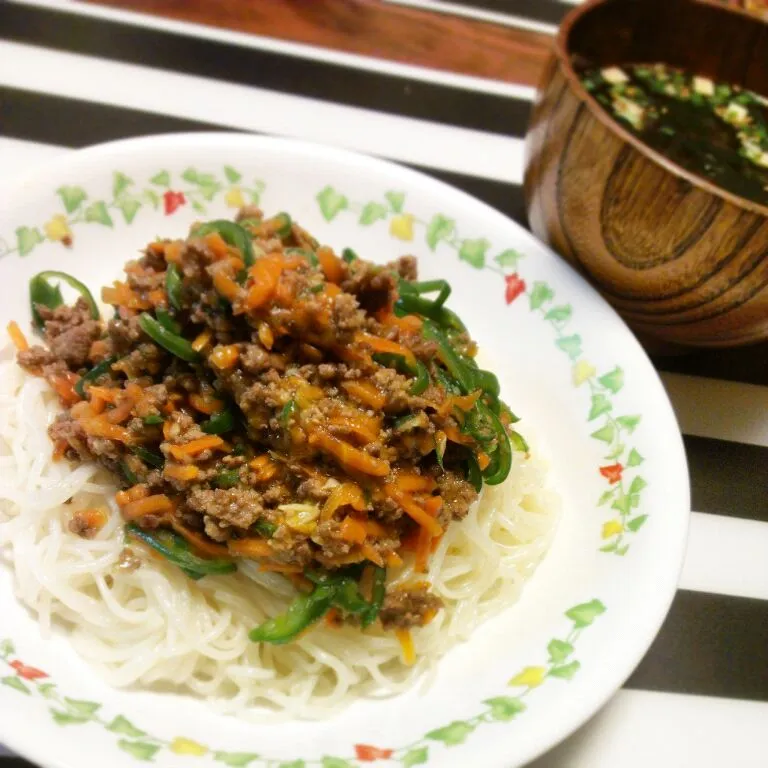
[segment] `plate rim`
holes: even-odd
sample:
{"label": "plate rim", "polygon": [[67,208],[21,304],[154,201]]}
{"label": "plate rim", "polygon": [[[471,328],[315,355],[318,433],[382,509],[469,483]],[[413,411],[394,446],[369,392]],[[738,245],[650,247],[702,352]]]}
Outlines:
{"label": "plate rim", "polygon": [[[44,177],[78,167],[81,163],[110,157],[115,152],[151,150],[164,145],[183,150],[191,146],[208,145],[211,152],[228,145],[227,149],[239,146],[256,151],[260,148],[284,149],[287,154],[301,154],[350,166],[357,165],[395,174],[406,182],[409,178],[432,187],[460,202],[468,203],[496,219],[499,227],[513,227],[518,237],[529,247],[546,251],[578,281],[585,294],[584,301],[598,302],[618,324],[633,355],[639,359],[661,396],[655,407],[663,408],[663,416],[675,427],[674,444],[665,446],[674,455],[682,473],[680,506],[686,503],[687,509],[679,514],[676,546],[672,548],[677,566],[674,570],[669,565],[665,580],[661,585],[655,583],[655,609],[649,612],[644,631],[639,633],[643,639],[631,644],[632,653],[626,653],[620,670],[606,676],[606,682],[582,692],[578,705],[560,718],[558,727],[549,729],[550,737],[544,744],[537,743],[514,759],[525,763],[554,748],[597,713],[624,683],[641,661],[660,629],[677,591],[680,573],[684,563],[691,510],[690,487],[686,454],[678,421],[660,377],[647,354],[625,322],[586,279],[520,224],[483,201],[445,182],[395,162],[336,147],[288,138],[256,135],[242,132],[188,132],[137,137],[102,143],[65,153],[46,164],[15,175],[1,184],[0,189],[4,191],[45,184]],[[13,734],[2,733],[3,742],[19,754],[50,768],[74,768],[71,764],[45,753],[41,742],[25,743],[23,738],[15,739]]]}

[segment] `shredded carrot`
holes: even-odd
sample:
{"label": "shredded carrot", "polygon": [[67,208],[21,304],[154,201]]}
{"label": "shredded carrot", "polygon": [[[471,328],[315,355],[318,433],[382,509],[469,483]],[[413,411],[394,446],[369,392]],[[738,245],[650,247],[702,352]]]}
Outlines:
{"label": "shredded carrot", "polygon": [[334,628],[340,626],[341,618],[338,609],[335,607],[331,607],[328,611],[325,616],[325,622],[327,626]]}
{"label": "shredded carrot", "polygon": [[165,243],[164,254],[166,262],[171,263],[179,263],[181,260],[181,242],[177,241]]}
{"label": "shredded carrot", "polygon": [[416,557],[415,562],[415,571],[422,573],[427,571],[428,560],[431,549],[432,534],[425,528],[423,527],[419,529],[415,550]]}
{"label": "shredded carrot", "polygon": [[424,626],[428,625],[434,619],[437,614],[436,609],[430,608],[424,613],[422,621]]}
{"label": "shredded carrot", "polygon": [[337,486],[332,492],[326,501],[321,512],[321,519],[326,520],[330,519],[336,510],[343,506],[350,506],[357,511],[360,512],[364,510],[366,505],[363,493],[359,485],[352,482],[348,482]]}
{"label": "shredded carrot", "polygon": [[396,487],[400,490],[405,492],[424,491],[428,492],[434,490],[436,483],[434,479],[427,475],[421,475],[415,472],[409,471],[402,471],[397,474],[395,481]]}
{"label": "shredded carrot", "polygon": [[321,388],[308,384],[303,384],[297,389],[295,397],[297,406],[302,409],[306,408],[315,401],[321,399],[325,396],[325,392]]}
{"label": "shredded carrot", "polygon": [[374,520],[367,520],[362,521],[362,523],[365,528],[367,535],[378,538],[387,536],[388,532],[386,528],[378,522]]}
{"label": "shredded carrot", "polygon": [[428,530],[434,536],[439,536],[442,532],[442,528],[436,520],[422,507],[417,504],[409,495],[398,490],[394,484],[385,484],[384,489],[385,493],[394,501],[417,523]]}
{"label": "shredded carrot", "polygon": [[471,437],[460,432],[456,427],[451,424],[449,424],[443,427],[443,431],[448,439],[453,442],[464,445],[473,445],[474,441]]}
{"label": "shredded carrot", "polygon": [[207,415],[218,413],[224,409],[225,405],[224,401],[209,394],[202,394],[192,393],[189,397],[190,404],[198,411]]}
{"label": "shredded carrot", "polygon": [[256,458],[249,462],[249,467],[257,474],[256,482],[261,483],[267,482],[275,476],[278,470],[277,465],[272,461],[268,455],[265,454]]}
{"label": "shredded carrot", "polygon": [[224,446],[224,440],[220,437],[216,435],[209,435],[209,436],[198,438],[182,445],[174,445],[170,446],[170,452],[177,460],[184,461],[205,450],[220,448]]}
{"label": "shredded carrot", "polygon": [[375,410],[381,410],[386,402],[386,397],[372,382],[356,380],[342,382],[342,386],[347,392],[353,398]]}
{"label": "shredded carrot", "polygon": [[344,271],[341,260],[336,256],[331,248],[324,246],[317,249],[316,254],[321,268],[325,275],[326,279],[332,283],[339,283],[344,275]]}
{"label": "shredded carrot", "polygon": [[310,436],[309,441],[311,445],[315,445],[332,456],[346,469],[370,475],[382,477],[388,475],[390,470],[389,462],[371,455],[321,430],[319,430]]}
{"label": "shredded carrot", "polygon": [[255,558],[270,557],[274,555],[274,551],[265,539],[259,538],[245,538],[241,539],[230,539],[227,544],[230,553],[237,556],[249,558]]}
{"label": "shredded carrot", "polygon": [[213,276],[213,281],[214,287],[219,294],[231,302],[235,301],[240,297],[242,290],[240,285],[229,275],[222,269],[216,269]]}
{"label": "shredded carrot", "polygon": [[368,560],[380,567],[384,567],[384,561],[380,553],[369,543],[367,541],[361,545],[361,554]]}
{"label": "shredded carrot", "polygon": [[79,402],[81,398],[73,388],[79,379],[78,375],[68,371],[54,377],[50,380],[50,384],[59,397],[63,404],[71,406]]}
{"label": "shredded carrot", "polygon": [[153,306],[163,306],[167,305],[167,299],[166,292],[162,289],[155,289],[150,291],[147,295],[148,300],[150,301]]}
{"label": "shredded carrot", "polygon": [[115,403],[123,391],[119,388],[112,388],[90,385],[86,390],[90,397],[96,396],[97,397],[108,403]]}
{"label": "shredded carrot", "polygon": [[112,286],[107,286],[102,288],[102,300],[106,303],[135,310],[144,310],[152,308],[152,304],[149,300],[142,298],[139,294],[134,291],[124,282],[115,281]]}
{"label": "shredded carrot", "polygon": [[29,349],[29,345],[25,336],[15,321],[10,321],[7,326],[7,332],[17,350],[21,352]]}
{"label": "shredded carrot", "polygon": [[438,514],[443,505],[443,500],[441,496],[430,496],[424,503],[424,507],[427,512],[433,517],[437,517]]}
{"label": "shredded carrot", "polygon": [[[162,426],[162,430],[163,436],[166,441],[171,439],[172,434],[173,422],[170,420],[165,420]],[[169,403],[165,404],[168,405],[173,406],[173,403]],[[173,407],[171,407],[171,412],[173,412]]]}
{"label": "shredded carrot", "polygon": [[134,400],[129,397],[124,397],[121,402],[112,409],[106,412],[105,417],[110,424],[120,424],[129,418],[134,408]]}
{"label": "shredded carrot", "polygon": [[199,352],[203,350],[207,346],[210,341],[212,337],[212,333],[210,329],[205,329],[192,341],[191,345],[194,351]]}
{"label": "shredded carrot", "polygon": [[223,346],[219,344],[214,348],[209,358],[210,362],[218,368],[222,370],[233,367],[237,362],[239,358],[239,350],[236,344]]}
{"label": "shredded carrot", "polygon": [[476,456],[476,457],[480,470],[483,471],[490,465],[491,460],[487,453],[480,451]]}
{"label": "shredded carrot", "polygon": [[330,298],[337,296],[341,293],[342,289],[336,284],[332,282],[326,282],[324,286],[323,291],[324,295]]}
{"label": "shredded carrot", "polygon": [[171,525],[176,532],[180,535],[197,550],[199,554],[203,555],[210,558],[228,558],[230,553],[226,546],[212,542],[200,534],[188,528],[177,520],[172,518]]}
{"label": "shredded carrot", "polygon": [[361,544],[365,541],[367,532],[364,524],[351,516],[347,516],[342,522],[340,528],[340,536],[346,541],[354,543]]}
{"label": "shredded carrot", "polygon": [[154,241],[147,246],[147,250],[154,255],[159,256],[164,255],[165,249],[166,244],[161,241]]}
{"label": "shredded carrot", "polygon": [[89,359],[94,362],[99,362],[108,355],[109,349],[107,343],[102,339],[98,339],[93,341],[90,347],[88,355]]}
{"label": "shredded carrot", "polygon": [[139,483],[125,490],[119,491],[115,494],[115,499],[119,506],[124,506],[130,502],[145,498],[149,496],[149,490],[146,485]]}
{"label": "shredded carrot", "polygon": [[403,565],[403,561],[401,557],[395,552],[388,552],[385,557],[385,563],[388,568],[398,568]]}
{"label": "shredded carrot", "polygon": [[261,322],[258,327],[258,337],[261,343],[267,350],[271,350],[274,343],[274,335],[270,326],[265,322]]}
{"label": "shredded carrot", "polygon": [[338,431],[358,437],[365,444],[373,442],[379,438],[381,425],[379,419],[371,417],[363,413],[355,415],[341,414],[334,416],[329,419],[329,423],[335,427],[335,431]]}
{"label": "shredded carrot", "polygon": [[416,362],[416,358],[411,350],[399,343],[391,340],[360,331],[354,335],[354,340],[358,343],[363,344],[369,347],[375,352],[399,355],[403,357],[408,365],[415,366]]}
{"label": "shredded carrot", "polygon": [[67,440],[62,438],[55,441],[54,445],[54,449],[52,455],[52,460],[57,461],[64,457],[65,454],[69,445]]}
{"label": "shredded carrot", "polygon": [[472,409],[477,401],[482,396],[482,390],[479,389],[467,395],[448,397],[443,403],[437,411],[438,415],[443,417],[452,413],[454,408],[457,408],[463,412],[466,412]]}
{"label": "shredded carrot", "polygon": [[133,442],[133,435],[125,428],[111,423],[107,421],[103,414],[95,417],[81,419],[80,423],[86,433],[94,437],[100,437],[117,441],[129,444]]}
{"label": "shredded carrot", "polygon": [[303,567],[298,565],[279,563],[272,561],[267,561],[259,564],[259,570],[265,572],[274,572],[286,574],[299,574],[303,573]]}
{"label": "shredded carrot", "polygon": [[229,248],[227,244],[218,232],[213,232],[206,235],[204,239],[207,245],[213,253],[216,259],[225,259],[229,254]]}
{"label": "shredded carrot", "polygon": [[376,315],[378,320],[385,326],[396,327],[405,332],[417,332],[421,330],[422,322],[420,318],[415,315],[410,314],[403,317],[397,317],[391,310],[391,308],[385,308],[380,310]]}
{"label": "shredded carrot", "polygon": [[122,515],[128,522],[145,516],[151,514],[167,512],[173,509],[173,504],[169,498],[164,494],[157,494],[132,501],[122,507]]}
{"label": "shredded carrot", "polygon": [[401,646],[402,656],[403,663],[411,667],[415,662],[416,655],[413,640],[409,629],[399,628],[394,631]]}
{"label": "shredded carrot", "polygon": [[283,268],[282,259],[278,256],[271,255],[259,258],[250,270],[252,283],[245,301],[245,309],[252,310],[261,307],[272,297],[278,284]]}
{"label": "shredded carrot", "polygon": [[163,471],[164,477],[181,481],[187,481],[195,479],[199,474],[199,470],[197,466],[193,465],[171,464],[166,464]]}
{"label": "shredded carrot", "polygon": [[75,512],[72,518],[86,527],[92,529],[99,530],[104,527],[108,520],[108,514],[103,508],[86,508]]}

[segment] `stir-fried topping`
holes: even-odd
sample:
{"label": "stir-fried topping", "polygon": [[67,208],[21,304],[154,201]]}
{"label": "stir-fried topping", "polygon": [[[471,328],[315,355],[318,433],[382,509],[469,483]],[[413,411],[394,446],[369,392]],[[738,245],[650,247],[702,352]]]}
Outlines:
{"label": "stir-fried topping", "polygon": [[[377,621],[402,631],[429,621],[441,606],[424,581],[386,591],[386,573],[412,558],[417,572],[427,572],[430,555],[448,526],[464,517],[483,484],[501,483],[509,473],[513,450],[527,450],[524,441],[510,426],[516,419],[500,400],[498,379],[474,363],[476,348],[459,317],[444,305],[452,292],[445,280],[417,282],[415,259],[409,257],[378,267],[346,249],[341,256],[318,242],[283,213],[269,219],[253,208],[242,211],[238,222],[216,221],[194,226],[187,239],[150,242],[140,259],[126,263],[124,279],[102,289],[102,299],[115,309],[112,319],[102,322],[88,288],[70,276],[52,272],[39,273],[29,284],[33,318],[48,345],[29,348],[18,326],[10,328],[23,367],[46,378],[66,408],[49,430],[58,457],[99,461],[118,477],[122,488],[116,495],[130,539],[147,545],[194,578],[232,573],[240,559],[257,560],[261,569],[282,573],[294,581],[300,594],[286,612],[252,631],[253,641],[285,644],[324,615],[366,627]],[[64,281],[81,295],[74,307],[65,306],[58,281]]]}

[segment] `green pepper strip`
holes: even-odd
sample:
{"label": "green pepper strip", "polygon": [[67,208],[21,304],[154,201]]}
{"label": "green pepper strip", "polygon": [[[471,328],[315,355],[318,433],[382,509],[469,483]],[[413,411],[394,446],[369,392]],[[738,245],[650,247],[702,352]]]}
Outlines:
{"label": "green pepper strip", "polygon": [[317,584],[311,594],[301,594],[293,600],[286,612],[266,621],[249,632],[249,639],[254,642],[264,642],[278,645],[288,643],[297,637],[302,631],[322,617],[330,609],[336,590],[336,586],[332,584]]}
{"label": "green pepper strip", "polygon": [[246,267],[252,266],[255,261],[254,253],[250,234],[241,226],[231,221],[223,220],[213,220],[199,226],[193,233],[195,236],[202,237],[208,234],[217,233],[221,236],[223,240],[240,251],[243,257],[243,261]]}
{"label": "green pepper strip", "polygon": [[130,468],[124,460],[120,462],[120,467],[126,480],[130,486],[134,486],[139,482],[138,478],[134,472]]}
{"label": "green pepper strip", "polygon": [[259,519],[252,526],[256,531],[266,538],[272,538],[277,530],[278,526],[266,520]]}
{"label": "green pepper strip", "polygon": [[[371,604],[361,595],[356,579],[349,575],[344,575],[340,573],[323,573],[311,571],[304,573],[308,579],[314,583],[335,586],[336,590],[331,602],[347,613],[361,615],[366,615],[371,608]],[[344,569],[347,574],[352,569]]]}
{"label": "green pepper strip", "polygon": [[200,356],[192,347],[191,343],[182,337],[168,330],[156,319],[149,314],[145,312],[139,316],[139,324],[142,330],[154,341],[159,345],[176,356],[188,362],[195,362],[199,360]]}
{"label": "green pepper strip", "polygon": [[155,309],[155,314],[158,321],[165,329],[177,335],[181,334],[181,327],[171,316],[167,310],[161,307]]}
{"label": "green pepper strip", "polygon": [[450,284],[445,280],[433,280],[418,282],[400,281],[399,288],[401,294],[407,294],[420,295],[424,293],[430,293],[436,291],[440,291],[433,304],[435,307],[442,307],[450,295],[452,290]]}
{"label": "green pepper strip", "polygon": [[81,398],[85,398],[85,385],[93,382],[97,380],[103,375],[107,373],[111,370],[111,366],[117,361],[118,357],[111,357],[104,360],[98,364],[79,379],[74,386],[74,390]]}
{"label": "green pepper strip", "polygon": [[529,452],[529,446],[526,440],[519,433],[514,430],[509,430],[508,433],[512,446],[515,451],[527,453]]}
{"label": "green pepper strip", "polygon": [[286,429],[289,425],[292,417],[297,413],[298,409],[297,403],[294,399],[290,399],[283,407],[280,412],[279,419],[280,424]]}
{"label": "green pepper strip", "polygon": [[488,485],[495,485],[504,481],[508,475],[512,465],[512,450],[508,433],[501,421],[483,402],[477,402],[476,407],[481,416],[492,425],[495,433],[495,449],[490,455],[491,463],[484,469],[483,478]]}
{"label": "green pepper strip", "polygon": [[165,460],[162,454],[149,450],[140,446],[138,446],[131,449],[134,454],[147,464],[156,468],[161,468],[165,465]]}
{"label": "green pepper strip", "polygon": [[404,294],[399,297],[394,306],[394,314],[400,317],[410,314],[416,314],[431,319],[441,327],[453,329],[459,331],[465,331],[466,327],[458,316],[452,310],[414,294]]}
{"label": "green pepper strip", "polygon": [[143,418],[143,423],[147,426],[152,426],[164,424],[164,420],[162,416],[158,414],[151,414]]}
{"label": "green pepper strip", "polygon": [[145,530],[134,524],[128,524],[125,529],[128,535],[145,543],[167,558],[171,562],[178,566],[192,579],[197,580],[207,575],[222,574],[227,574],[237,571],[237,566],[232,561],[221,559],[205,559],[197,556],[192,553],[188,544],[181,536],[167,529]]}
{"label": "green pepper strip", "polygon": [[168,265],[166,273],[166,292],[170,305],[178,310],[182,310],[182,303],[181,296],[183,281],[181,273],[176,264],[172,263]]}
{"label": "green pepper strip", "polygon": [[467,459],[467,479],[478,493],[482,490],[483,480],[482,474],[476,458],[474,454],[470,453]]}
{"label": "green pepper strip", "polygon": [[235,469],[231,469],[227,470],[224,470],[217,474],[214,480],[214,483],[218,488],[227,489],[234,487],[239,484],[240,480],[239,470]]}
{"label": "green pepper strip", "polygon": [[272,218],[275,233],[281,238],[285,238],[291,235],[293,223],[290,215],[284,211]]}
{"label": "green pepper strip", "polygon": [[63,298],[59,286],[52,287],[48,282],[49,279],[55,279],[62,280],[80,294],[87,304],[92,318],[97,321],[100,317],[98,308],[92,295],[86,286],[81,282],[67,273],[49,270],[41,272],[31,278],[29,285],[29,294],[34,326],[39,330],[43,330],[44,322],[35,308],[35,304],[41,304],[51,309],[55,309],[63,303]]}
{"label": "green pepper strip", "polygon": [[450,374],[456,381],[464,394],[468,394],[475,389],[474,371],[463,362],[458,354],[453,348],[444,333],[432,322],[426,319],[423,323],[423,334],[426,339],[437,343],[439,351],[439,356]]}
{"label": "green pepper strip", "polygon": [[349,248],[344,248],[342,251],[342,257],[343,261],[349,264],[359,259],[359,257],[353,249]]}
{"label": "green pepper strip", "polygon": [[234,428],[235,420],[235,416],[233,412],[229,407],[223,410],[214,414],[207,420],[200,425],[200,429],[207,434],[212,434],[216,435],[223,434],[230,431]]}
{"label": "green pepper strip", "polygon": [[365,615],[362,617],[361,624],[362,628],[366,628],[372,624],[378,616],[381,608],[383,604],[386,590],[386,568],[376,566],[374,570],[371,600],[369,608]]}

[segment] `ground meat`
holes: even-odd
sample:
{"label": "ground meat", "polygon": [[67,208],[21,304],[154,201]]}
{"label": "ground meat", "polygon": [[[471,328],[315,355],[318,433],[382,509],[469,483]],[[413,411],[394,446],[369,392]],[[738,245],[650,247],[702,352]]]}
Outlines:
{"label": "ground meat", "polygon": [[219,524],[223,523],[242,530],[247,530],[258,520],[263,516],[264,508],[261,499],[261,493],[255,490],[239,488],[227,489],[213,489],[194,488],[187,497],[187,503],[190,509],[215,519]]}
{"label": "ground meat", "polygon": [[357,297],[358,304],[367,312],[373,313],[391,303],[394,298],[397,286],[395,277],[391,270],[359,259],[350,264],[347,277],[340,285],[344,291]]}
{"label": "ground meat", "polygon": [[121,357],[130,351],[142,336],[143,332],[139,325],[137,316],[132,316],[126,319],[118,318],[110,320],[107,326],[107,331],[108,337],[111,343],[112,351],[115,356]]}
{"label": "ground meat", "polygon": [[68,412],[57,415],[55,420],[48,428],[49,437],[56,446],[62,440],[67,446],[64,454],[69,458],[79,458],[86,461],[93,460],[93,455],[89,447],[88,437],[79,422],[75,421]]}
{"label": "ground meat", "polygon": [[427,585],[423,584],[401,589],[397,589],[387,592],[379,616],[385,629],[396,628],[402,628],[406,629],[418,626],[423,626],[442,606],[442,602],[439,597],[429,593]]}
{"label": "ground meat", "polygon": [[408,255],[400,257],[392,265],[401,278],[408,281],[415,281],[418,277],[418,266],[416,257],[412,255]]}
{"label": "ground meat", "polygon": [[61,306],[52,311],[43,305],[36,305],[36,309],[45,324],[44,329],[45,336],[52,358],[66,363],[69,368],[76,370],[86,365],[91,345],[101,334],[101,326],[99,322],[92,319],[88,305],[81,297],[73,307]]}
{"label": "ground meat", "polygon": [[348,554],[352,548],[352,544],[341,537],[341,524],[337,519],[320,522],[312,536],[312,541],[320,547],[320,555],[325,558],[333,558]]}
{"label": "ground meat", "polygon": [[251,219],[262,220],[264,216],[263,210],[256,205],[246,205],[241,207],[236,216],[235,220],[239,222],[245,219]]}
{"label": "ground meat", "polygon": [[18,363],[23,367],[33,372],[39,371],[42,366],[52,364],[56,359],[52,352],[41,346],[34,346],[26,350],[19,352],[17,356]]}
{"label": "ground meat", "polygon": [[121,551],[118,558],[117,569],[123,573],[131,573],[137,570],[142,565],[141,561],[131,549],[125,546]]}
{"label": "ground meat", "polygon": [[450,520],[460,520],[465,517],[471,505],[479,495],[470,482],[462,477],[454,471],[447,470],[436,474],[436,479],[439,491],[443,499],[443,505],[438,520],[444,527]]}

